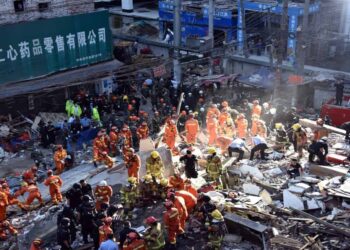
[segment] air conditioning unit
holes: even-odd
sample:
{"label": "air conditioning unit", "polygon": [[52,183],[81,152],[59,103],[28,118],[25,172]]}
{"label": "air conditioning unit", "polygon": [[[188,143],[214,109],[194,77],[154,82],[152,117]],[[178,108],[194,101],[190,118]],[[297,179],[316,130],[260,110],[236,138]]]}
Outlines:
{"label": "air conditioning unit", "polygon": [[112,93],[113,89],[113,81],[112,77],[105,77],[107,78],[102,78],[99,82],[95,84],[95,90],[97,94],[102,94],[106,93],[108,94]]}

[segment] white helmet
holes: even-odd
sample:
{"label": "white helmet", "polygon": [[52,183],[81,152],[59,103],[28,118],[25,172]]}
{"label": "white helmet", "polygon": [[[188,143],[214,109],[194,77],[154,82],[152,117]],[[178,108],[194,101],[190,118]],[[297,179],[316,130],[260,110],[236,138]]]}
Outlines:
{"label": "white helmet", "polygon": [[327,143],[328,139],[325,135],[324,137],[321,138],[321,140]]}
{"label": "white helmet", "polygon": [[99,186],[107,186],[107,182],[105,180],[101,180],[103,181],[100,181]]}

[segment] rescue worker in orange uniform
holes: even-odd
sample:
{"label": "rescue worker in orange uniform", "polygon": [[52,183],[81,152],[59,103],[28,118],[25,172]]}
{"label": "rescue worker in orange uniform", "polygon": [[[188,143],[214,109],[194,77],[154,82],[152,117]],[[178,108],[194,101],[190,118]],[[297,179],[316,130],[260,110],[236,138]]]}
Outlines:
{"label": "rescue worker in orange uniform", "polygon": [[180,172],[179,174],[178,170],[175,170],[174,175],[169,177],[168,184],[168,186],[177,190],[183,190],[184,188],[184,181],[181,177]]}
{"label": "rescue worker in orange uniform", "polygon": [[137,130],[137,136],[139,140],[145,139],[148,138],[149,134],[149,129],[147,125],[147,122],[144,121],[144,123],[143,121]]}
{"label": "rescue worker in orange uniform", "polygon": [[232,138],[236,136],[236,128],[232,118],[230,117],[229,117],[224,124],[223,130],[223,134],[228,137]]}
{"label": "rescue worker in orange uniform", "polygon": [[25,203],[26,206],[30,206],[34,200],[36,198],[42,207],[44,204],[39,188],[33,183],[30,182],[29,184],[25,182],[24,182],[20,184],[22,185],[22,186],[20,190],[19,190],[15,193],[15,197],[17,197],[24,194],[24,193],[28,192],[29,194]]}
{"label": "rescue worker in orange uniform", "polygon": [[263,138],[266,138],[267,136],[267,128],[264,121],[262,120],[258,120],[257,135],[258,135]]}
{"label": "rescue worker in orange uniform", "polygon": [[56,168],[56,172],[58,175],[62,173],[64,169],[65,165],[65,160],[67,156],[67,153],[65,149],[64,150],[62,145],[58,145],[57,148],[57,149],[54,155],[54,160]]}
{"label": "rescue worker in orange uniform", "polygon": [[194,209],[197,204],[197,199],[194,195],[189,192],[185,190],[178,190],[176,191],[175,192],[175,196],[180,197],[182,197],[185,201],[185,203],[188,213],[191,213]]}
{"label": "rescue worker in orange uniform", "polygon": [[237,137],[242,138],[246,138],[247,134],[248,121],[245,119],[245,115],[243,114],[239,114],[235,122],[236,122],[237,132]]}
{"label": "rescue worker in orange uniform", "polygon": [[112,126],[109,135],[109,139],[110,143],[109,146],[110,152],[112,156],[116,156],[117,152],[117,146],[119,138],[118,137],[118,130],[116,126]]}
{"label": "rescue worker in orange uniform", "polygon": [[109,234],[113,234],[113,231],[111,227],[112,225],[112,217],[107,217],[103,219],[103,225],[99,227],[99,244],[103,243],[102,242],[107,240],[109,238],[107,237]]}
{"label": "rescue worker in orange uniform", "polygon": [[11,225],[9,221],[5,220],[1,222],[0,223],[0,240],[2,240],[4,241],[8,239],[10,234],[14,236],[16,236],[18,233],[18,231]]}
{"label": "rescue worker in orange uniform", "polygon": [[313,131],[314,135],[313,139],[314,141],[318,141],[322,138],[324,137],[328,137],[329,136],[329,132],[328,131],[324,126],[324,120],[322,118],[318,118],[316,122],[316,127]]}
{"label": "rescue worker in orange uniform", "polygon": [[195,119],[194,118],[193,114],[190,114],[188,119],[185,124],[186,133],[186,137],[187,143],[192,144],[196,143],[197,135],[199,131],[199,124],[197,120]]}
{"label": "rescue worker in orange uniform", "polygon": [[7,218],[6,211],[7,207],[9,204],[7,196],[5,192],[1,189],[0,192],[0,221],[2,221],[6,219]]}
{"label": "rescue worker in orange uniform", "polygon": [[184,190],[190,193],[196,198],[198,199],[198,193],[197,189],[193,186],[190,179],[186,179],[185,182],[185,186]]}
{"label": "rescue worker in orange uniform", "polygon": [[123,250],[146,250],[146,245],[143,239],[138,238],[138,237],[137,233],[133,232],[130,232],[127,236],[126,240],[123,246]]}
{"label": "rescue worker in orange uniform", "polygon": [[251,114],[253,115],[255,114],[259,117],[261,116],[262,108],[259,104],[259,101],[258,100],[254,100],[253,103]]}
{"label": "rescue worker in orange uniform", "polygon": [[132,147],[132,134],[130,129],[128,125],[124,124],[122,129],[121,134],[125,139],[124,144],[124,146],[130,148],[128,147]]}
{"label": "rescue worker in orange uniform", "polygon": [[43,250],[43,248],[41,247],[43,243],[43,241],[39,238],[37,238],[33,240],[31,245],[30,250]]}
{"label": "rescue worker in orange uniform", "polygon": [[221,150],[221,154],[223,155],[227,153],[228,146],[230,145],[232,141],[232,137],[224,136],[219,136],[217,139],[217,145],[220,149]]}
{"label": "rescue worker in orange uniform", "polygon": [[108,168],[112,168],[113,166],[113,160],[109,157],[107,153],[108,147],[105,140],[105,137],[104,137],[102,132],[99,132],[96,138],[94,139],[93,144],[93,162],[95,167],[97,167],[97,162],[102,162],[107,165]]}
{"label": "rescue worker in orange uniform", "polygon": [[163,141],[172,151],[175,147],[175,143],[176,137],[178,133],[177,128],[175,124],[175,121],[171,119],[169,119],[166,124],[165,130],[163,138]]}
{"label": "rescue worker in orange uniform", "polygon": [[111,196],[112,196],[113,192],[112,188],[109,186],[105,180],[103,180],[96,186],[94,194],[95,194],[96,202],[96,208],[99,212],[102,203],[106,203],[109,204]]}
{"label": "rescue worker in orange uniform", "polygon": [[213,115],[215,115],[215,117],[219,117],[220,116],[220,112],[219,109],[218,109],[216,104],[211,104],[207,111],[206,119],[207,119]]}
{"label": "rescue worker in orange uniform", "polygon": [[36,183],[37,177],[37,173],[38,167],[35,165],[33,166],[29,169],[25,171],[22,175],[23,182],[24,181],[28,183],[30,181],[31,181],[35,183]]}
{"label": "rescue worker in orange uniform", "polygon": [[232,119],[230,114],[228,112],[227,108],[223,108],[221,113],[220,114],[219,118],[218,116],[219,130],[219,134],[224,134],[225,130],[226,123],[229,118],[231,118]]}
{"label": "rescue worker in orange uniform", "polygon": [[11,193],[10,188],[9,188],[7,183],[3,183],[0,187],[0,191],[4,192],[6,194],[9,206],[10,205],[17,205],[19,208],[24,209],[25,209],[24,205],[13,195]]}
{"label": "rescue worker in orange uniform", "polygon": [[48,170],[47,173],[48,178],[45,180],[44,184],[47,186],[49,186],[49,190],[51,198],[53,204],[57,204],[60,202],[62,202],[62,197],[60,189],[63,183],[61,178],[59,176],[53,175],[53,174],[52,170]]}
{"label": "rescue worker in orange uniform", "polygon": [[259,116],[255,114],[253,114],[252,117],[252,123],[250,132],[250,136],[256,136],[258,132],[258,126],[259,120]]}
{"label": "rescue worker in orange uniform", "polygon": [[135,151],[133,148],[129,148],[128,155],[127,159],[125,159],[126,168],[128,169],[128,177],[135,177],[137,181],[137,184],[139,181],[139,172],[141,165],[141,161],[140,157],[136,154],[135,155]]}
{"label": "rescue worker in orange uniform", "polygon": [[216,145],[216,142],[218,130],[218,123],[216,119],[214,114],[208,118],[206,122],[207,126],[207,131],[209,135],[209,138],[208,145],[212,145],[212,146]]}
{"label": "rescue worker in orange uniform", "polygon": [[168,239],[171,246],[170,250],[171,249],[176,249],[176,236],[184,233],[183,227],[182,229],[180,222],[180,218],[178,209],[174,207],[174,205],[172,201],[166,201],[165,204],[166,211],[163,216],[163,218],[164,226],[168,233]]}
{"label": "rescue worker in orange uniform", "polygon": [[187,210],[186,204],[184,198],[180,196],[176,196],[174,192],[168,192],[167,196],[168,200],[169,200],[173,202],[175,208],[177,208],[179,214],[180,224],[182,229],[186,228],[185,227],[185,223],[187,219],[189,214]]}

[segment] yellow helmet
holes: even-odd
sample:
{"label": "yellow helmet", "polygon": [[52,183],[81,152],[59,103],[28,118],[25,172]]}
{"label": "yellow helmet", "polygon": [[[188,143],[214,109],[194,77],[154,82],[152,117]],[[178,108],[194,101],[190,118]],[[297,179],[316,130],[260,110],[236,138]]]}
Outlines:
{"label": "yellow helmet", "polygon": [[124,95],[123,98],[123,100],[128,100],[128,96],[126,95]]}
{"label": "yellow helmet", "polygon": [[292,126],[292,127],[294,131],[296,131],[301,128],[301,125],[298,123],[297,123]]}
{"label": "yellow helmet", "polygon": [[164,178],[160,180],[160,185],[164,187],[166,187],[168,184],[168,179]]}
{"label": "yellow helmet", "polygon": [[214,219],[220,221],[224,220],[224,219],[221,213],[218,209],[215,209],[211,214],[211,215],[213,218]]}
{"label": "yellow helmet", "polygon": [[146,183],[147,183],[151,182],[152,178],[152,176],[148,174],[143,177],[143,178]]}
{"label": "yellow helmet", "polygon": [[282,129],[283,125],[282,123],[276,123],[275,126],[276,129]]}
{"label": "yellow helmet", "polygon": [[22,188],[23,187],[27,187],[28,185],[28,183],[24,181],[22,182],[21,183]]}
{"label": "yellow helmet", "polygon": [[213,147],[209,147],[211,148],[207,148],[209,149],[207,150],[209,154],[213,154],[216,153],[216,149]]}
{"label": "yellow helmet", "polygon": [[128,180],[129,183],[131,184],[135,184],[137,179],[138,178],[133,177],[129,177]]}
{"label": "yellow helmet", "polygon": [[154,159],[158,158],[160,156],[159,153],[160,152],[154,151],[151,152],[151,157]]}

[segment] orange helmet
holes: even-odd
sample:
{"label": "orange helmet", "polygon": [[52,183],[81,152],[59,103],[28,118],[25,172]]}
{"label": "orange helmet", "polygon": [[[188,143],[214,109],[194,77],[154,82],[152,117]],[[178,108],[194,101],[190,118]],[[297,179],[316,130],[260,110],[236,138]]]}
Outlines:
{"label": "orange helmet", "polygon": [[255,100],[254,99],[253,104],[258,105],[259,104],[259,100]]}
{"label": "orange helmet", "polygon": [[140,124],[143,126],[147,126],[147,121],[146,123],[145,121]]}
{"label": "orange helmet", "polygon": [[42,245],[43,241],[41,240],[43,239],[37,238],[33,240],[33,245],[38,246]]}
{"label": "orange helmet", "polygon": [[63,149],[63,146],[59,144],[58,146],[57,144],[57,149]]}
{"label": "orange helmet", "polygon": [[53,172],[51,169],[47,171],[47,175],[50,176],[54,173]]}
{"label": "orange helmet", "polygon": [[104,219],[104,223],[108,224],[109,226],[112,222],[112,217],[107,217]]}
{"label": "orange helmet", "polygon": [[31,170],[35,172],[39,169],[35,166],[32,166],[31,169]]}

